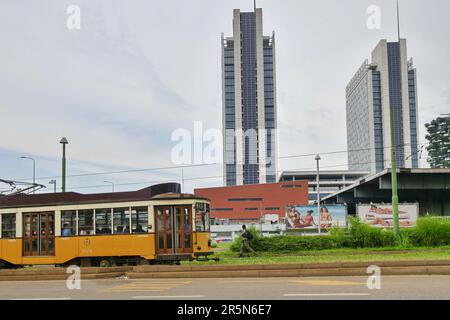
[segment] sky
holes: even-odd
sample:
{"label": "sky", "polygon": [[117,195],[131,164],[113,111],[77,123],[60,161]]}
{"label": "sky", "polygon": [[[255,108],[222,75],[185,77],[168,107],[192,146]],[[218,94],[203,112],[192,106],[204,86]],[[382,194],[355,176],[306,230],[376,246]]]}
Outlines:
{"label": "sky", "polygon": [[[223,182],[221,164],[178,169],[171,154],[177,142],[171,140],[173,132],[180,129],[193,133],[195,121],[201,121],[204,130],[220,130],[222,110],[221,73],[221,33],[231,37],[233,9],[253,10],[253,0],[69,0],[1,0],[0,7],[0,178],[32,181],[32,162],[19,157],[28,155],[36,160],[37,181],[50,189],[49,180],[55,178],[59,189],[61,181],[61,137],[67,137],[68,174],[67,190],[79,192],[109,192],[112,186],[104,181],[114,182],[117,190],[136,190],[155,183],[184,180],[184,191],[189,192],[198,187],[220,186]],[[277,92],[278,98],[279,156],[283,157],[346,150],[345,87],[365,59],[370,58],[372,51],[380,39],[396,40],[395,0],[309,0],[258,0],[258,7],[263,7],[265,35],[276,33]],[[401,0],[401,37],[408,39],[408,56],[413,57],[418,75],[420,142],[426,141],[424,124],[441,114],[450,112],[450,64],[446,63],[450,54],[450,29],[448,25],[449,0]],[[315,168],[314,155],[279,160],[278,170],[311,170]],[[346,169],[347,154],[322,155],[322,169]],[[381,28],[376,30],[367,29],[367,7],[375,5],[381,9]],[[80,30],[69,30],[66,23],[72,14],[66,11],[71,4],[80,7]],[[110,173],[152,168],[157,170]],[[422,166],[427,166],[425,156],[421,161]]]}

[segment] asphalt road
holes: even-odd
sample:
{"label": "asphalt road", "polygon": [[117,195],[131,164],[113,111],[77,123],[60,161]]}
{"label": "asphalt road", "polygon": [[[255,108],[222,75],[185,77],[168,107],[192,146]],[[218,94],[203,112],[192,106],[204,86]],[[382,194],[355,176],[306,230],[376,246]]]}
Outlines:
{"label": "asphalt road", "polygon": [[81,281],[81,290],[68,290],[65,281],[24,281],[0,282],[0,299],[53,300],[88,299],[115,299],[152,300],[159,299],[192,300],[202,299],[215,300],[288,300],[295,299],[304,300],[313,299],[354,300],[377,299],[401,299],[450,300],[450,276],[382,276],[380,290],[368,290],[366,282],[368,277],[337,277],[315,278],[242,278],[220,279],[146,279],[134,280],[124,279],[102,280],[89,280]]}

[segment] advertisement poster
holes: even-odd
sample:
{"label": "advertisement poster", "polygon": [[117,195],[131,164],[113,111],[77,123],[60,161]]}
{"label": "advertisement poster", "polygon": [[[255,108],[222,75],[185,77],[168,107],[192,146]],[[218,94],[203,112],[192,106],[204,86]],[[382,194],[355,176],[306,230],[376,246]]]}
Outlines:
{"label": "advertisement poster", "polygon": [[319,215],[320,213],[320,225],[321,229],[329,229],[333,227],[340,227],[345,228],[347,221],[347,207],[344,205],[337,205],[333,206],[322,206],[319,212],[317,206],[288,206],[286,212],[286,219],[287,229],[318,229],[319,225]]}
{"label": "advertisement poster", "polygon": [[[393,214],[392,205],[388,204],[365,204],[363,205],[358,205],[357,208],[358,215],[361,221],[366,223],[372,226],[383,228],[393,228]],[[399,204],[399,219],[400,227],[415,227],[419,213],[419,204]]]}

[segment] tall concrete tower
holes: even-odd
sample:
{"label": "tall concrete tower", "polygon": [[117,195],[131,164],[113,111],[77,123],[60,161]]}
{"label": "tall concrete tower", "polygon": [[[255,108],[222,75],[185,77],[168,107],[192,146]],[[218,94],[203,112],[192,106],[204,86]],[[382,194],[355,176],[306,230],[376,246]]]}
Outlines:
{"label": "tall concrete tower", "polygon": [[234,10],[233,29],[233,37],[222,38],[223,116],[224,154],[224,182],[227,186],[276,182],[277,168],[277,132],[277,119],[275,51],[275,38],[274,33],[270,36],[263,36],[263,14],[261,9],[255,7],[254,12],[242,12],[238,9]]}
{"label": "tall concrete tower", "polygon": [[380,41],[372,53],[372,62],[365,61],[348,85],[346,90],[347,108],[347,139],[349,152],[348,157],[349,169],[367,171],[375,173],[391,167],[391,155],[390,150],[391,144],[390,107],[393,111],[395,132],[394,137],[396,149],[397,168],[419,168],[418,153],[419,153],[418,138],[417,74],[412,59],[407,60],[407,43],[404,38],[397,42]]}

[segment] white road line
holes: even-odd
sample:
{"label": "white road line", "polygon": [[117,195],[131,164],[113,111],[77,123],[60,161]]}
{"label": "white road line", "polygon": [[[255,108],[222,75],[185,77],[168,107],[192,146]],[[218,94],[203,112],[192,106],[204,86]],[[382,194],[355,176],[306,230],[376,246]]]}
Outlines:
{"label": "white road line", "polygon": [[206,296],[202,295],[186,295],[182,296],[134,296],[133,299],[182,299],[187,298],[185,299],[192,298],[203,298]]}
{"label": "white road line", "polygon": [[326,296],[370,296],[370,294],[368,293],[326,293],[324,294],[285,294],[282,296],[289,297],[312,297],[317,296],[315,297]]}
{"label": "white road line", "polygon": [[8,299],[11,300],[15,300],[19,301],[24,300],[70,300],[73,298],[67,297],[63,298],[24,298]]}

